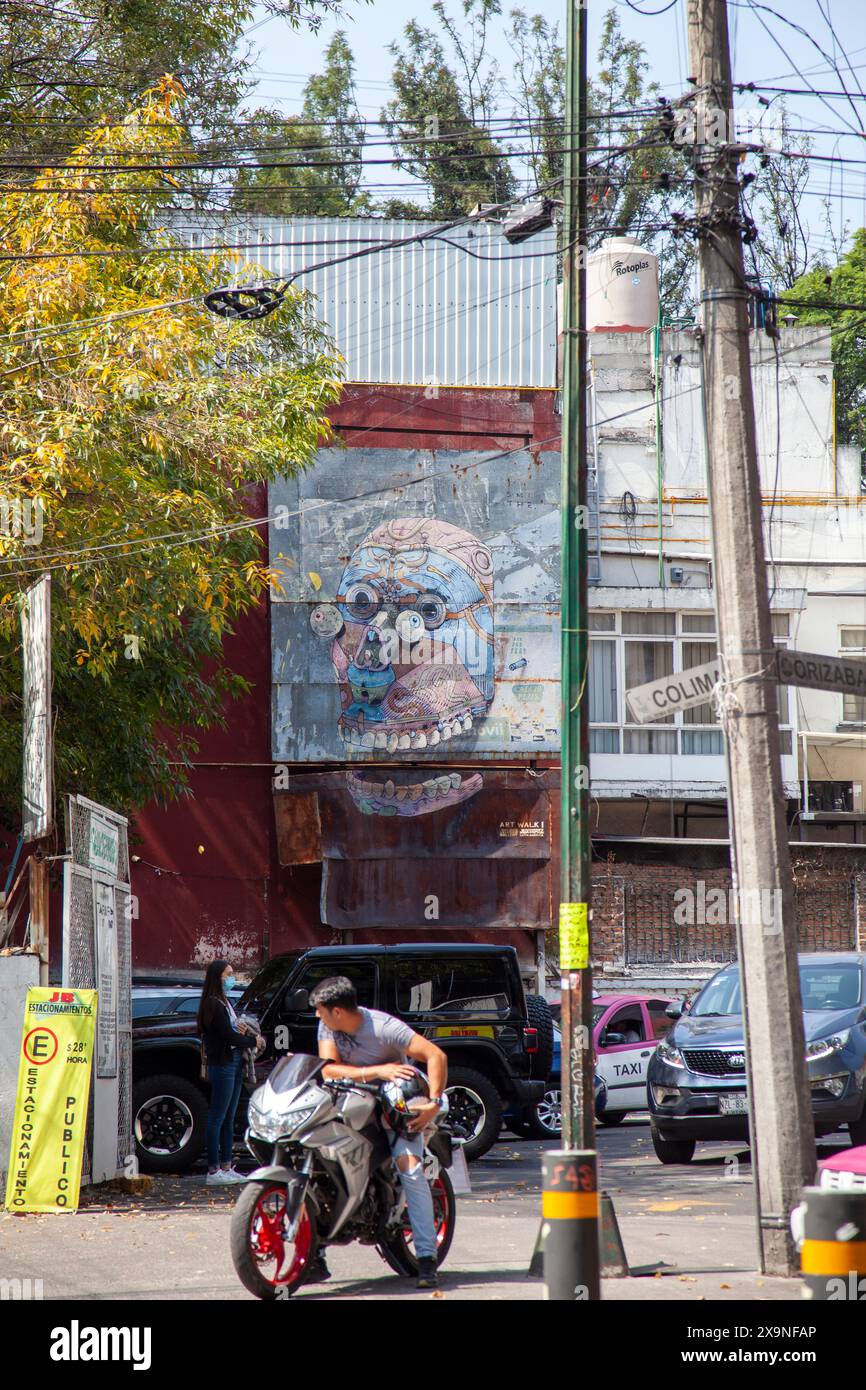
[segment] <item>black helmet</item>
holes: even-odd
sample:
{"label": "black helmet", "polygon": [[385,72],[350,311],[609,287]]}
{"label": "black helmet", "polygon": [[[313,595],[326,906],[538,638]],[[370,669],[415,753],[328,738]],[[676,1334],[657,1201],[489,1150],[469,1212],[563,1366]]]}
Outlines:
{"label": "black helmet", "polygon": [[413,1076],[406,1078],[396,1078],[385,1082],[381,1085],[380,1094],[383,1110],[391,1129],[397,1134],[406,1135],[414,1111],[429,1100],[430,1093],[427,1078],[418,1070],[413,1068]]}

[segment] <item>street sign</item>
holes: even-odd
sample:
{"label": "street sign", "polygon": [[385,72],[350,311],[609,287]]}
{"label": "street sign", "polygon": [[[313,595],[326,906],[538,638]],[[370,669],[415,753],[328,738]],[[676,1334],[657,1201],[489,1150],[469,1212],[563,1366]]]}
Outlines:
{"label": "street sign", "polygon": [[[721,663],[718,657],[713,661],[664,677],[627,691],[626,698],[636,722],[643,723],[662,720],[678,711],[710,702],[714,686],[721,680]],[[866,660],[779,648],[776,653],[775,662],[769,673],[780,683],[866,697]]]}
{"label": "street sign", "polygon": [[776,658],[777,678],[780,683],[866,697],[866,660],[789,650],[780,648]]}
{"label": "street sign", "polygon": [[53,828],[51,675],[51,583],[49,575],[44,575],[21,597],[21,618],[23,657],[23,840],[29,842],[45,837]]}
{"label": "street sign", "polygon": [[635,720],[640,723],[662,720],[674,714],[678,710],[691,708],[710,701],[713,688],[721,678],[721,663],[718,657],[711,661],[684,671],[665,676],[626,692],[627,700]]}

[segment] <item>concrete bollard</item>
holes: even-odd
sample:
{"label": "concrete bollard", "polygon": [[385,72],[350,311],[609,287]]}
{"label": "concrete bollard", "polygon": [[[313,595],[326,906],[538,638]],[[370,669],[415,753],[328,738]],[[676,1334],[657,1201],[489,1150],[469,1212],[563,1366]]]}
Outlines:
{"label": "concrete bollard", "polygon": [[799,1219],[802,1228],[801,1267],[804,1283],[803,1298],[818,1301],[866,1301],[866,1192],[810,1187],[803,1190]]}

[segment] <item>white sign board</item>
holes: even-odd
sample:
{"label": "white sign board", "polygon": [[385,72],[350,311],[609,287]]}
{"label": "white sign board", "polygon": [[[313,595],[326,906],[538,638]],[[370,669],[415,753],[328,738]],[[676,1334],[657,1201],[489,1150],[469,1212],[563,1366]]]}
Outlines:
{"label": "white sign board", "polygon": [[866,697],[866,660],[780,649],[776,657],[777,677],[780,683]]}
{"label": "white sign board", "polygon": [[118,962],[115,896],[113,885],[94,879],[94,911],[95,923],[97,1002],[96,1047],[96,1077],[113,1077],[117,1075],[117,966]]}
{"label": "white sign board", "polygon": [[51,684],[51,602],[50,575],[45,575],[23,594],[21,601],[21,620],[23,655],[23,836],[25,843],[45,837],[53,828]]}
{"label": "white sign board", "polygon": [[119,830],[117,826],[95,814],[91,814],[89,834],[89,866],[103,872],[114,878],[117,877],[119,858]]}
{"label": "white sign board", "polygon": [[708,703],[711,699],[713,688],[721,680],[721,663],[718,657],[711,661],[682,672],[672,674],[627,691],[626,697],[634,718],[639,723],[659,721],[681,710]]}

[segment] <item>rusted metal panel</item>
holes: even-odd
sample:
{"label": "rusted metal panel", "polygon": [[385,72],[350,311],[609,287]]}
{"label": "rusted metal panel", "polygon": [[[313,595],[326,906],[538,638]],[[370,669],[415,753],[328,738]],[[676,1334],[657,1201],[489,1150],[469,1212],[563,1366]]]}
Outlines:
{"label": "rusted metal panel", "polygon": [[[552,791],[553,774],[535,774],[527,770],[458,772],[453,768],[446,772],[425,769],[410,772],[394,769],[373,769],[360,785],[356,771],[326,773],[317,795],[303,790],[309,779],[301,773],[290,778],[294,792],[275,792],[277,825],[296,826],[299,846],[309,839],[310,802],[319,801],[314,818],[320,829],[321,858],[342,859],[549,859],[553,802],[558,792]],[[430,809],[420,814],[400,814],[400,792],[430,800]],[[450,800],[457,777],[471,782],[471,793],[459,804]],[[393,815],[363,809],[371,799],[385,812],[393,802]],[[279,838],[281,863],[310,861],[283,857],[283,839]],[[284,809],[291,805],[304,806],[304,812]],[[402,777],[416,778],[415,783],[398,781]]]}
{"label": "rusted metal panel", "polygon": [[418,930],[427,934],[444,927],[484,928],[488,930],[523,928],[545,929],[551,925],[553,869],[549,860],[513,859],[455,859],[418,861],[414,859],[366,860],[326,859],[323,866],[322,917],[327,924],[338,929],[368,928]]}
{"label": "rusted metal panel", "polygon": [[322,860],[322,841],[319,808],[319,799],[314,791],[290,796],[275,794],[274,801],[278,858],[282,865],[295,865],[316,863]]}

